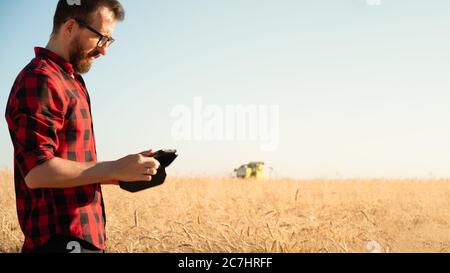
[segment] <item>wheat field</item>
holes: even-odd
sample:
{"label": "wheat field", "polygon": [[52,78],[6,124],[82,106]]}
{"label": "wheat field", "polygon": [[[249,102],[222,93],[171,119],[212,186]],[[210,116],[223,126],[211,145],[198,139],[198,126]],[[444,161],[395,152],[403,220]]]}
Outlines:
{"label": "wheat field", "polygon": [[[245,180],[226,178],[168,178],[164,185],[134,194],[126,192],[115,186],[103,186],[107,218],[107,252],[391,252],[450,252],[450,179],[417,180],[413,179],[397,180]],[[0,172],[0,217],[1,223],[0,252],[20,252],[23,236],[17,222],[12,172],[5,170]]]}

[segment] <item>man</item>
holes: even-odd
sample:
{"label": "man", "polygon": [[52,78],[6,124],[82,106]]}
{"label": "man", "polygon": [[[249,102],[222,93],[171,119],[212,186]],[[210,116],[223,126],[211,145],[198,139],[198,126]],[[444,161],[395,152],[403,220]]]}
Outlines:
{"label": "man", "polygon": [[108,48],[114,40],[111,36],[117,21],[124,20],[124,9],[117,0],[87,0],[75,1],[59,0],[55,13],[52,34],[46,48],[35,47],[36,57],[20,72],[13,85],[6,108],[6,118],[14,148],[14,174],[17,210],[20,226],[25,236],[22,252],[103,252],[105,248],[105,213],[101,188],[101,184],[116,184],[120,181],[149,181],[159,167],[159,162],[153,158],[151,150],[136,154],[132,154],[115,161],[97,162],[94,134],[91,118],[90,98],[81,74],[88,72],[94,59],[107,54]]}

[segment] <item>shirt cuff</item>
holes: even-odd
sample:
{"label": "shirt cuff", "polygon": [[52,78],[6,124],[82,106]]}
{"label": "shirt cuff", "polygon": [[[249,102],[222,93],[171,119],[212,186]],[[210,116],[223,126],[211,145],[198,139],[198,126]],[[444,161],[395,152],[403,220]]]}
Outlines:
{"label": "shirt cuff", "polygon": [[35,151],[31,151],[26,153],[21,156],[21,161],[18,157],[19,167],[20,171],[21,171],[24,178],[25,178],[28,173],[34,168],[42,164],[55,157],[52,151],[46,150],[37,150]]}

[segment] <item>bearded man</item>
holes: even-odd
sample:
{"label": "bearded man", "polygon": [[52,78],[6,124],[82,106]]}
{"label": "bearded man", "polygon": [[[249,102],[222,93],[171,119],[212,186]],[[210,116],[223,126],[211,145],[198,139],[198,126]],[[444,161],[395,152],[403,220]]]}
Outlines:
{"label": "bearded man", "polygon": [[117,0],[81,0],[77,1],[59,0],[53,22],[53,31],[46,48],[35,47],[36,56],[17,76],[10,93],[6,110],[6,119],[14,149],[14,175],[17,211],[19,223],[25,238],[21,252],[104,252],[106,245],[105,225],[106,221],[101,184],[116,184],[120,181],[150,181],[159,167],[159,162],[153,158],[152,150],[132,154],[114,161],[97,162],[97,158],[89,94],[81,74],[88,72],[94,60],[106,54],[114,40],[112,36],[117,21],[124,20],[124,9]]}

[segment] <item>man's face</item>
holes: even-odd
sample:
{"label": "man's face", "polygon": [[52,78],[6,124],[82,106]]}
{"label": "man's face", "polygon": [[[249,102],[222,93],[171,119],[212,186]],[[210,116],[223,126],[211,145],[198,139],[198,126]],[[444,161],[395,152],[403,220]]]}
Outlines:
{"label": "man's face", "polygon": [[[77,73],[86,73],[89,71],[94,60],[102,55],[107,55],[107,44],[99,48],[97,45],[100,38],[97,34],[82,26],[78,25],[79,31],[75,33],[69,47],[69,55],[70,61]],[[107,36],[111,36],[115,27],[114,13],[105,7],[100,7],[92,16],[93,19],[89,25],[102,34]]]}

